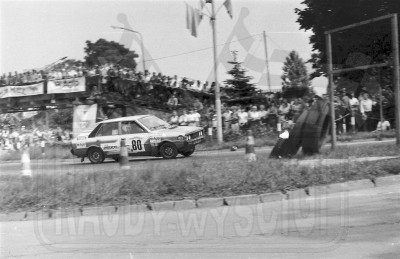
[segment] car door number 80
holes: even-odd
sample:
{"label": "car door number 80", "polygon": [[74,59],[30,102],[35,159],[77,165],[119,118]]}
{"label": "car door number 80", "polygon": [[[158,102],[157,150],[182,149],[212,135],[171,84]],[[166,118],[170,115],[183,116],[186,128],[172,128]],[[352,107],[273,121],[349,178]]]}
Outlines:
{"label": "car door number 80", "polygon": [[132,150],[136,151],[137,150],[142,150],[143,147],[142,146],[141,140],[132,140]]}

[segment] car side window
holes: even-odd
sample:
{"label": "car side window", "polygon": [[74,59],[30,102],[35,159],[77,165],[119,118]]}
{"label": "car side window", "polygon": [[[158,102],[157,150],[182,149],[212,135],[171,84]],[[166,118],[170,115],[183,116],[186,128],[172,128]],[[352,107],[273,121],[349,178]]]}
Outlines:
{"label": "car side window", "polygon": [[123,121],[125,122],[121,122],[121,125],[122,135],[129,134],[136,134],[143,133],[146,131],[141,127],[134,121]]}
{"label": "car side window", "polygon": [[101,128],[98,132],[96,136],[109,136],[118,135],[118,122],[114,122],[110,123],[104,123]]}

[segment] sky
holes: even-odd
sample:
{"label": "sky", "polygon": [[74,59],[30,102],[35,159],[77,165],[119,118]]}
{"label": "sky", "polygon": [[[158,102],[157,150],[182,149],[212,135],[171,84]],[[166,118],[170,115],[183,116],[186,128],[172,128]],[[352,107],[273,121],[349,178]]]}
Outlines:
{"label": "sky", "polygon": [[[65,56],[72,59],[83,60],[85,43],[88,40],[94,42],[101,38],[111,41],[117,41],[140,55],[137,68],[140,72],[143,68],[142,51],[138,34],[118,29],[114,29],[110,26],[118,26],[131,29],[142,33],[146,68],[151,72],[160,72],[166,75],[184,77],[204,81],[214,81],[213,66],[212,30],[209,20],[211,4],[207,4],[203,10],[204,16],[198,28],[198,36],[194,38],[186,28],[186,4],[198,9],[200,0],[79,0],[46,0],[0,0],[1,55],[0,60],[0,72],[4,73],[44,67]],[[233,18],[231,19],[223,5],[224,0],[215,0],[215,7],[218,12],[216,18],[216,36],[218,61],[218,81],[222,82],[229,77],[226,73],[232,66],[226,62],[233,59],[230,51],[238,51],[238,59],[253,78],[252,82],[264,90],[268,90],[265,46],[263,40],[263,30],[266,34],[266,41],[272,86],[271,89],[281,89],[280,80],[284,57],[292,50],[296,50],[304,60],[308,60],[312,52],[309,40],[311,33],[300,30],[294,8],[302,9],[301,0],[231,0],[233,9]],[[319,94],[326,93],[326,81],[319,79],[311,84]]]}

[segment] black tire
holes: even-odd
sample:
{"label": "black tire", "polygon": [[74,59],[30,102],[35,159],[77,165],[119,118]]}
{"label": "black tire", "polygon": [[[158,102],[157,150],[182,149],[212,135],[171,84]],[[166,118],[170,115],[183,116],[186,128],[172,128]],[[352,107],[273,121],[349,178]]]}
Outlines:
{"label": "black tire", "polygon": [[303,131],[303,135],[302,148],[304,154],[308,155],[312,155],[320,152],[320,149],[322,145],[323,141],[327,135],[329,128],[330,123],[329,118],[329,106],[327,102],[323,101],[317,101],[311,108],[307,117]]}
{"label": "black tire", "polygon": [[176,158],[176,157],[178,154],[178,150],[176,146],[173,143],[167,142],[162,145],[161,145],[160,149],[160,153],[163,158],[167,159],[171,159]]}
{"label": "black tire", "polygon": [[90,148],[88,151],[88,157],[91,162],[91,163],[95,164],[99,164],[103,162],[105,158],[105,156],[102,150],[98,148]]}
{"label": "black tire", "polygon": [[191,156],[194,152],[195,151],[195,147],[194,147],[188,151],[180,153],[184,156],[187,157]]}

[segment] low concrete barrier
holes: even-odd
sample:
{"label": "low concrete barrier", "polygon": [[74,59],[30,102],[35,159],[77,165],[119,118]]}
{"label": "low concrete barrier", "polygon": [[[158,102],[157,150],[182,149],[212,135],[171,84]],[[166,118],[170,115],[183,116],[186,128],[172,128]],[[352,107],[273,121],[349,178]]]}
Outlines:
{"label": "low concrete barrier", "polygon": [[266,203],[278,201],[282,201],[283,200],[285,196],[282,193],[278,192],[276,193],[269,193],[261,194],[259,195],[261,203]]}
{"label": "low concrete barrier", "polygon": [[223,206],[224,204],[224,198],[201,198],[197,200],[197,207],[200,208],[218,207]]}
{"label": "low concrete barrier", "polygon": [[328,186],[310,186],[312,187],[308,187],[308,191],[310,196],[315,197],[319,197],[326,196],[328,193]]}
{"label": "low concrete barrier", "polygon": [[243,205],[247,205],[260,203],[260,197],[257,195],[240,195],[242,196],[237,196],[225,197],[224,199],[227,205],[232,206]]}
{"label": "low concrete barrier", "polygon": [[308,196],[305,191],[304,189],[296,189],[298,190],[291,191],[290,190],[287,194],[288,199],[292,200],[293,199],[297,199],[306,198]]}
{"label": "low concrete barrier", "polygon": [[371,180],[367,179],[362,179],[364,180],[351,181],[347,182],[347,183],[349,190],[356,190],[360,189],[373,188],[374,186],[374,185]]}
{"label": "low concrete barrier", "polygon": [[182,200],[176,201],[174,203],[174,209],[178,210],[191,209],[196,208],[196,201],[194,200],[184,199],[186,200]]}
{"label": "low concrete barrier", "polygon": [[151,210],[157,211],[162,210],[173,210],[174,208],[174,201],[167,201],[163,202],[160,202],[150,203],[150,206]]}
{"label": "low concrete barrier", "polygon": [[327,192],[328,194],[333,193],[341,192],[345,192],[349,190],[348,187],[347,183],[337,183],[335,184],[331,184],[327,185]]}
{"label": "low concrete barrier", "polygon": [[394,175],[385,177],[377,178],[375,180],[377,186],[390,185],[399,184],[400,182],[400,175]]}

